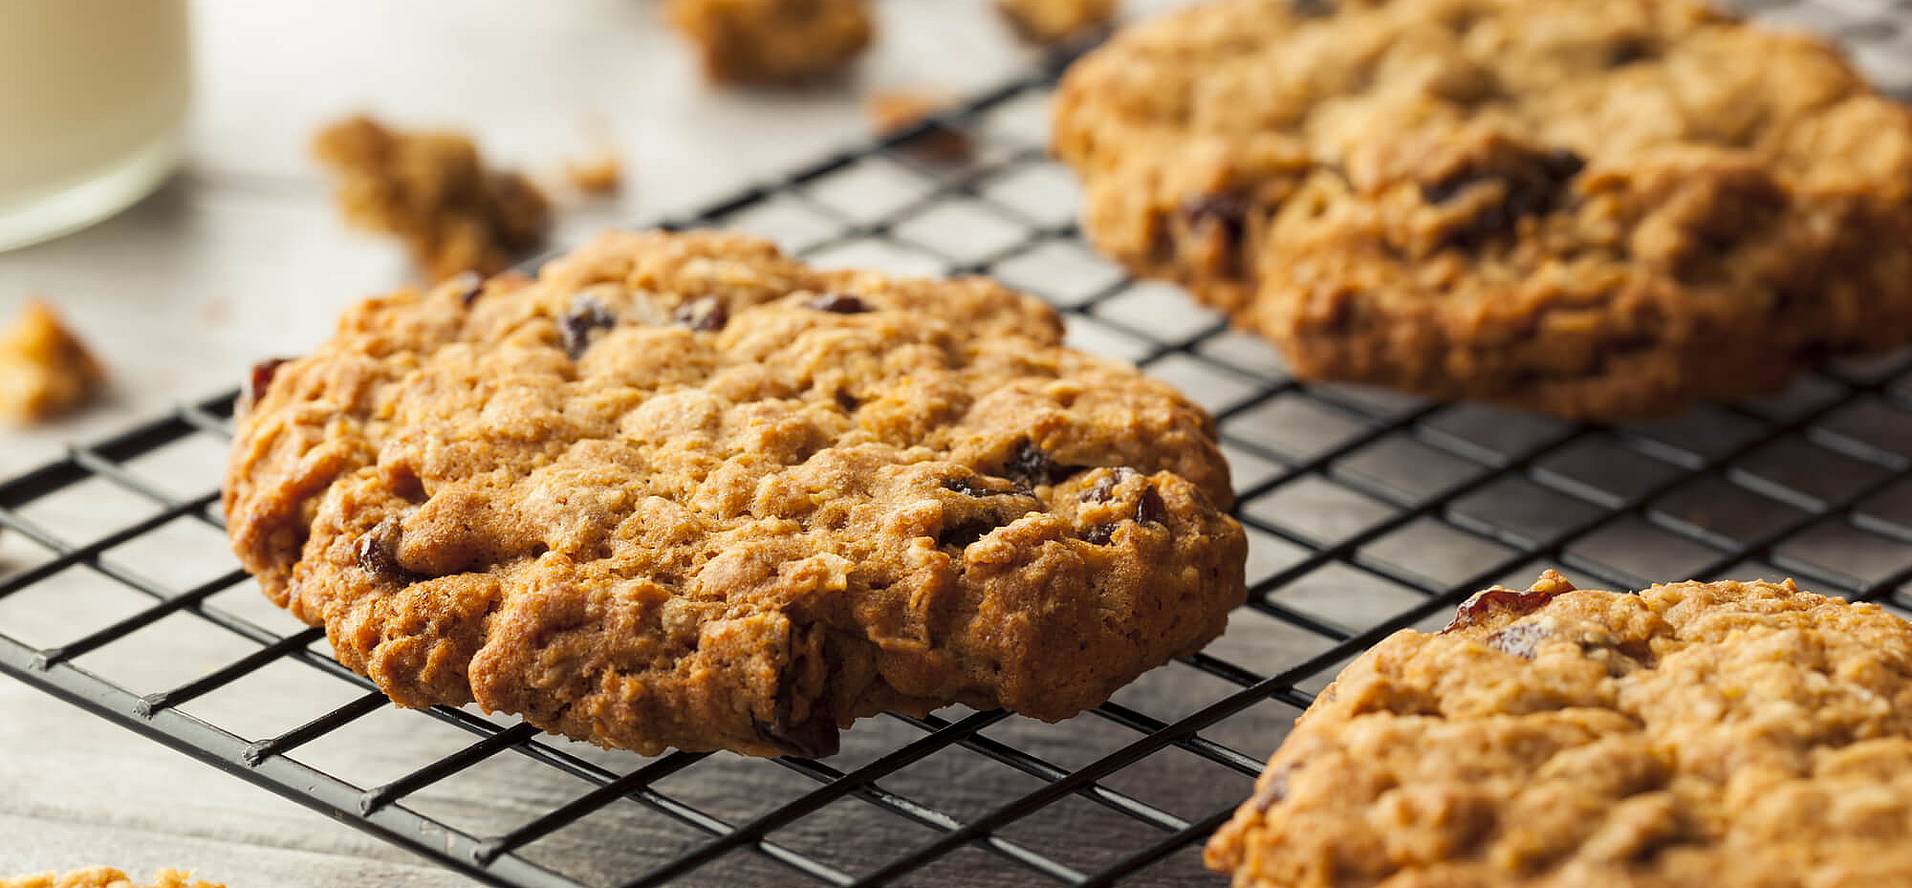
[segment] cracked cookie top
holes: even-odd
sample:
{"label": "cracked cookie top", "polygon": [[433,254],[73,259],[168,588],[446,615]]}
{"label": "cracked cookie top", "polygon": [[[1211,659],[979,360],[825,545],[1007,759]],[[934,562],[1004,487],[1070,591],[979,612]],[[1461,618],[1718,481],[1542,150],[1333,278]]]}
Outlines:
{"label": "cracked cookie top", "polygon": [[1551,572],[1526,593],[1496,588],[1471,598],[1441,634],[1402,630],[1361,656],[1322,693],[1270,761],[1253,795],[1207,846],[1209,865],[1234,873],[1237,886],[1451,886],[1886,885],[1912,881],[1912,627],[1883,609],[1799,591],[1792,583],[1690,582],[1655,586],[1637,595],[1578,590]]}
{"label": "cracked cookie top", "polygon": [[256,370],[230,462],[224,501],[235,551],[272,598],[326,631],[337,656],[406,706],[475,701],[569,736],[650,753],[666,747],[825,755],[852,719],[886,709],[920,712],[956,701],[1057,720],[1096,704],[1139,673],[1216,636],[1243,593],[1244,534],[1225,513],[1232,496],[1209,416],[1164,385],[1122,366],[1060,347],[1061,321],[1047,306],[982,279],[936,281],[807,268],[755,238],[721,234],[613,233],[527,277],[468,278],[371,299],[345,313],[335,337],[312,355]]}

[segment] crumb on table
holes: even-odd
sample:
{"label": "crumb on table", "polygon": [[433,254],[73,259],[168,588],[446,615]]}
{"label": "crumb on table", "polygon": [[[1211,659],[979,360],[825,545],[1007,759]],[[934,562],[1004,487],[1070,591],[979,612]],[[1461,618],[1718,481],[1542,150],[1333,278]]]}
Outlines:
{"label": "crumb on table", "polygon": [[541,247],[551,226],[549,200],[521,173],[488,169],[471,139],[457,132],[394,130],[367,116],[354,116],[327,126],[314,138],[314,155],[338,176],[337,202],[347,221],[358,227],[393,234],[404,240],[416,262],[435,281],[470,269],[490,274],[507,268],[515,258]]}
{"label": "crumb on table", "polygon": [[1087,35],[1111,25],[1117,11],[1117,0],[996,0],[997,8],[1022,38],[1031,42],[1046,45],[1061,43]]}
{"label": "crumb on table", "polygon": [[189,872],[171,869],[158,870],[151,884],[137,884],[121,870],[103,866],[75,870],[59,876],[52,872],[12,877],[0,877],[0,888],[224,888],[222,884],[192,879]]}
{"label": "crumb on table", "polygon": [[82,343],[60,321],[56,312],[43,302],[29,302],[19,319],[0,338],[0,414],[17,424],[37,423],[77,408],[92,398],[105,383],[105,370]]}
{"label": "crumb on table", "polygon": [[[928,117],[952,107],[948,96],[917,91],[882,91],[872,95],[865,106],[873,128],[879,136],[886,136],[907,130]],[[919,157],[938,162],[959,163],[971,158],[973,146],[965,133],[947,126],[935,125],[904,141],[903,147]]]}
{"label": "crumb on table", "polygon": [[864,51],[872,37],[872,17],[869,0],[672,0],[668,12],[671,21],[693,41],[707,76],[711,81],[741,84],[789,84],[817,78],[839,71]]}
{"label": "crumb on table", "polygon": [[615,194],[621,189],[623,182],[622,162],[614,152],[605,151],[579,160],[567,161],[564,168],[565,179],[572,187],[585,194],[601,196]]}

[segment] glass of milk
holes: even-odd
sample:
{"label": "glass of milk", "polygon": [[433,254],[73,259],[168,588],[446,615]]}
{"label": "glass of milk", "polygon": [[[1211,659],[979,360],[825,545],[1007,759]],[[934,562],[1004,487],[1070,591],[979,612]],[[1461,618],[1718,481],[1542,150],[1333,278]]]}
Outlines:
{"label": "glass of milk", "polygon": [[178,161],[190,86],[187,0],[0,0],[0,251],[47,239],[105,218],[147,195],[163,181]]}

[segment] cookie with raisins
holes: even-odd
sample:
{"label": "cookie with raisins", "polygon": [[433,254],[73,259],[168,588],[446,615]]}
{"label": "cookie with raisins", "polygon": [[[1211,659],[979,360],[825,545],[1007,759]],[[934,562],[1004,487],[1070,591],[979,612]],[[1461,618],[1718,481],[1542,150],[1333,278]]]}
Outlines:
{"label": "cookie with raisins", "polygon": [[1912,884],[1912,625],[1880,607],[1802,592],[1791,582],[1687,582],[1654,586],[1636,595],[1580,589],[1551,571],[1525,593],[1497,587],[1473,596],[1439,634],[1402,629],[1356,659],[1320,694],[1270,760],[1252,795],[1208,843],[1206,861],[1243,888],[1286,886],[1720,886]]}
{"label": "cookie with raisins", "polygon": [[579,739],[652,753],[664,748],[820,755],[834,751],[840,727],[882,710],[920,713],[955,702],[1057,720],[1093,706],[1142,672],[1212,640],[1244,593],[1245,535],[1226,511],[1233,498],[1210,416],[1174,391],[1128,367],[1063,348],[1060,318],[1040,302],[979,278],[940,281],[808,268],[756,238],[719,234],[611,233],[529,278],[503,276],[372,298],[347,312],[335,337],[315,353],[256,371],[229,463],[224,502],[235,551],[273,600],[326,631],[337,656],[405,706],[475,702]]}
{"label": "cookie with raisins", "polygon": [[1578,418],[1612,420],[1671,413],[1696,402],[1769,393],[1826,356],[1891,348],[1912,339],[1912,110],[1874,91],[1833,48],[1806,36],[1764,30],[1690,0],[1217,0],[1129,28],[1068,71],[1056,102],[1054,148],[1086,184],[1085,228],[1099,247],[1137,273],[1174,280],[1277,345],[1298,377],[1382,384],[1438,399],[1476,398]]}

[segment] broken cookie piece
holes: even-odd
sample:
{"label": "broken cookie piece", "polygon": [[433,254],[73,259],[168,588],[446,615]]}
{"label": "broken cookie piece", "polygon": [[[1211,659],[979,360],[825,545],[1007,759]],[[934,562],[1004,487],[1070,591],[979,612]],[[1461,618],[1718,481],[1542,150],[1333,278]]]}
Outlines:
{"label": "broken cookie piece", "polygon": [[1022,39],[1041,45],[1054,45],[1088,37],[1107,28],[1114,20],[1117,10],[1117,0],[997,0],[996,7]]}
{"label": "broken cookie piece", "polygon": [[615,153],[606,151],[587,158],[566,162],[564,169],[565,180],[580,193],[595,196],[607,196],[620,192],[623,182],[622,164]]}
{"label": "broken cookie piece", "polygon": [[44,302],[29,302],[18,321],[0,339],[0,414],[18,424],[37,423],[74,410],[91,399],[105,383],[104,368],[69,330],[62,325],[56,312]]}
{"label": "broken cookie piece", "polygon": [[868,0],[672,0],[668,8],[669,20],[693,41],[707,76],[712,82],[755,85],[788,85],[839,72],[863,52],[872,38],[872,16]]}
{"label": "broken cookie piece", "polygon": [[396,235],[405,242],[417,265],[435,281],[469,270],[489,274],[506,269],[514,260],[542,246],[551,226],[550,202],[523,174],[488,168],[470,137],[451,131],[399,131],[367,116],[355,116],[327,126],[313,140],[314,155],[338,176],[337,202],[347,221],[356,227]]}

